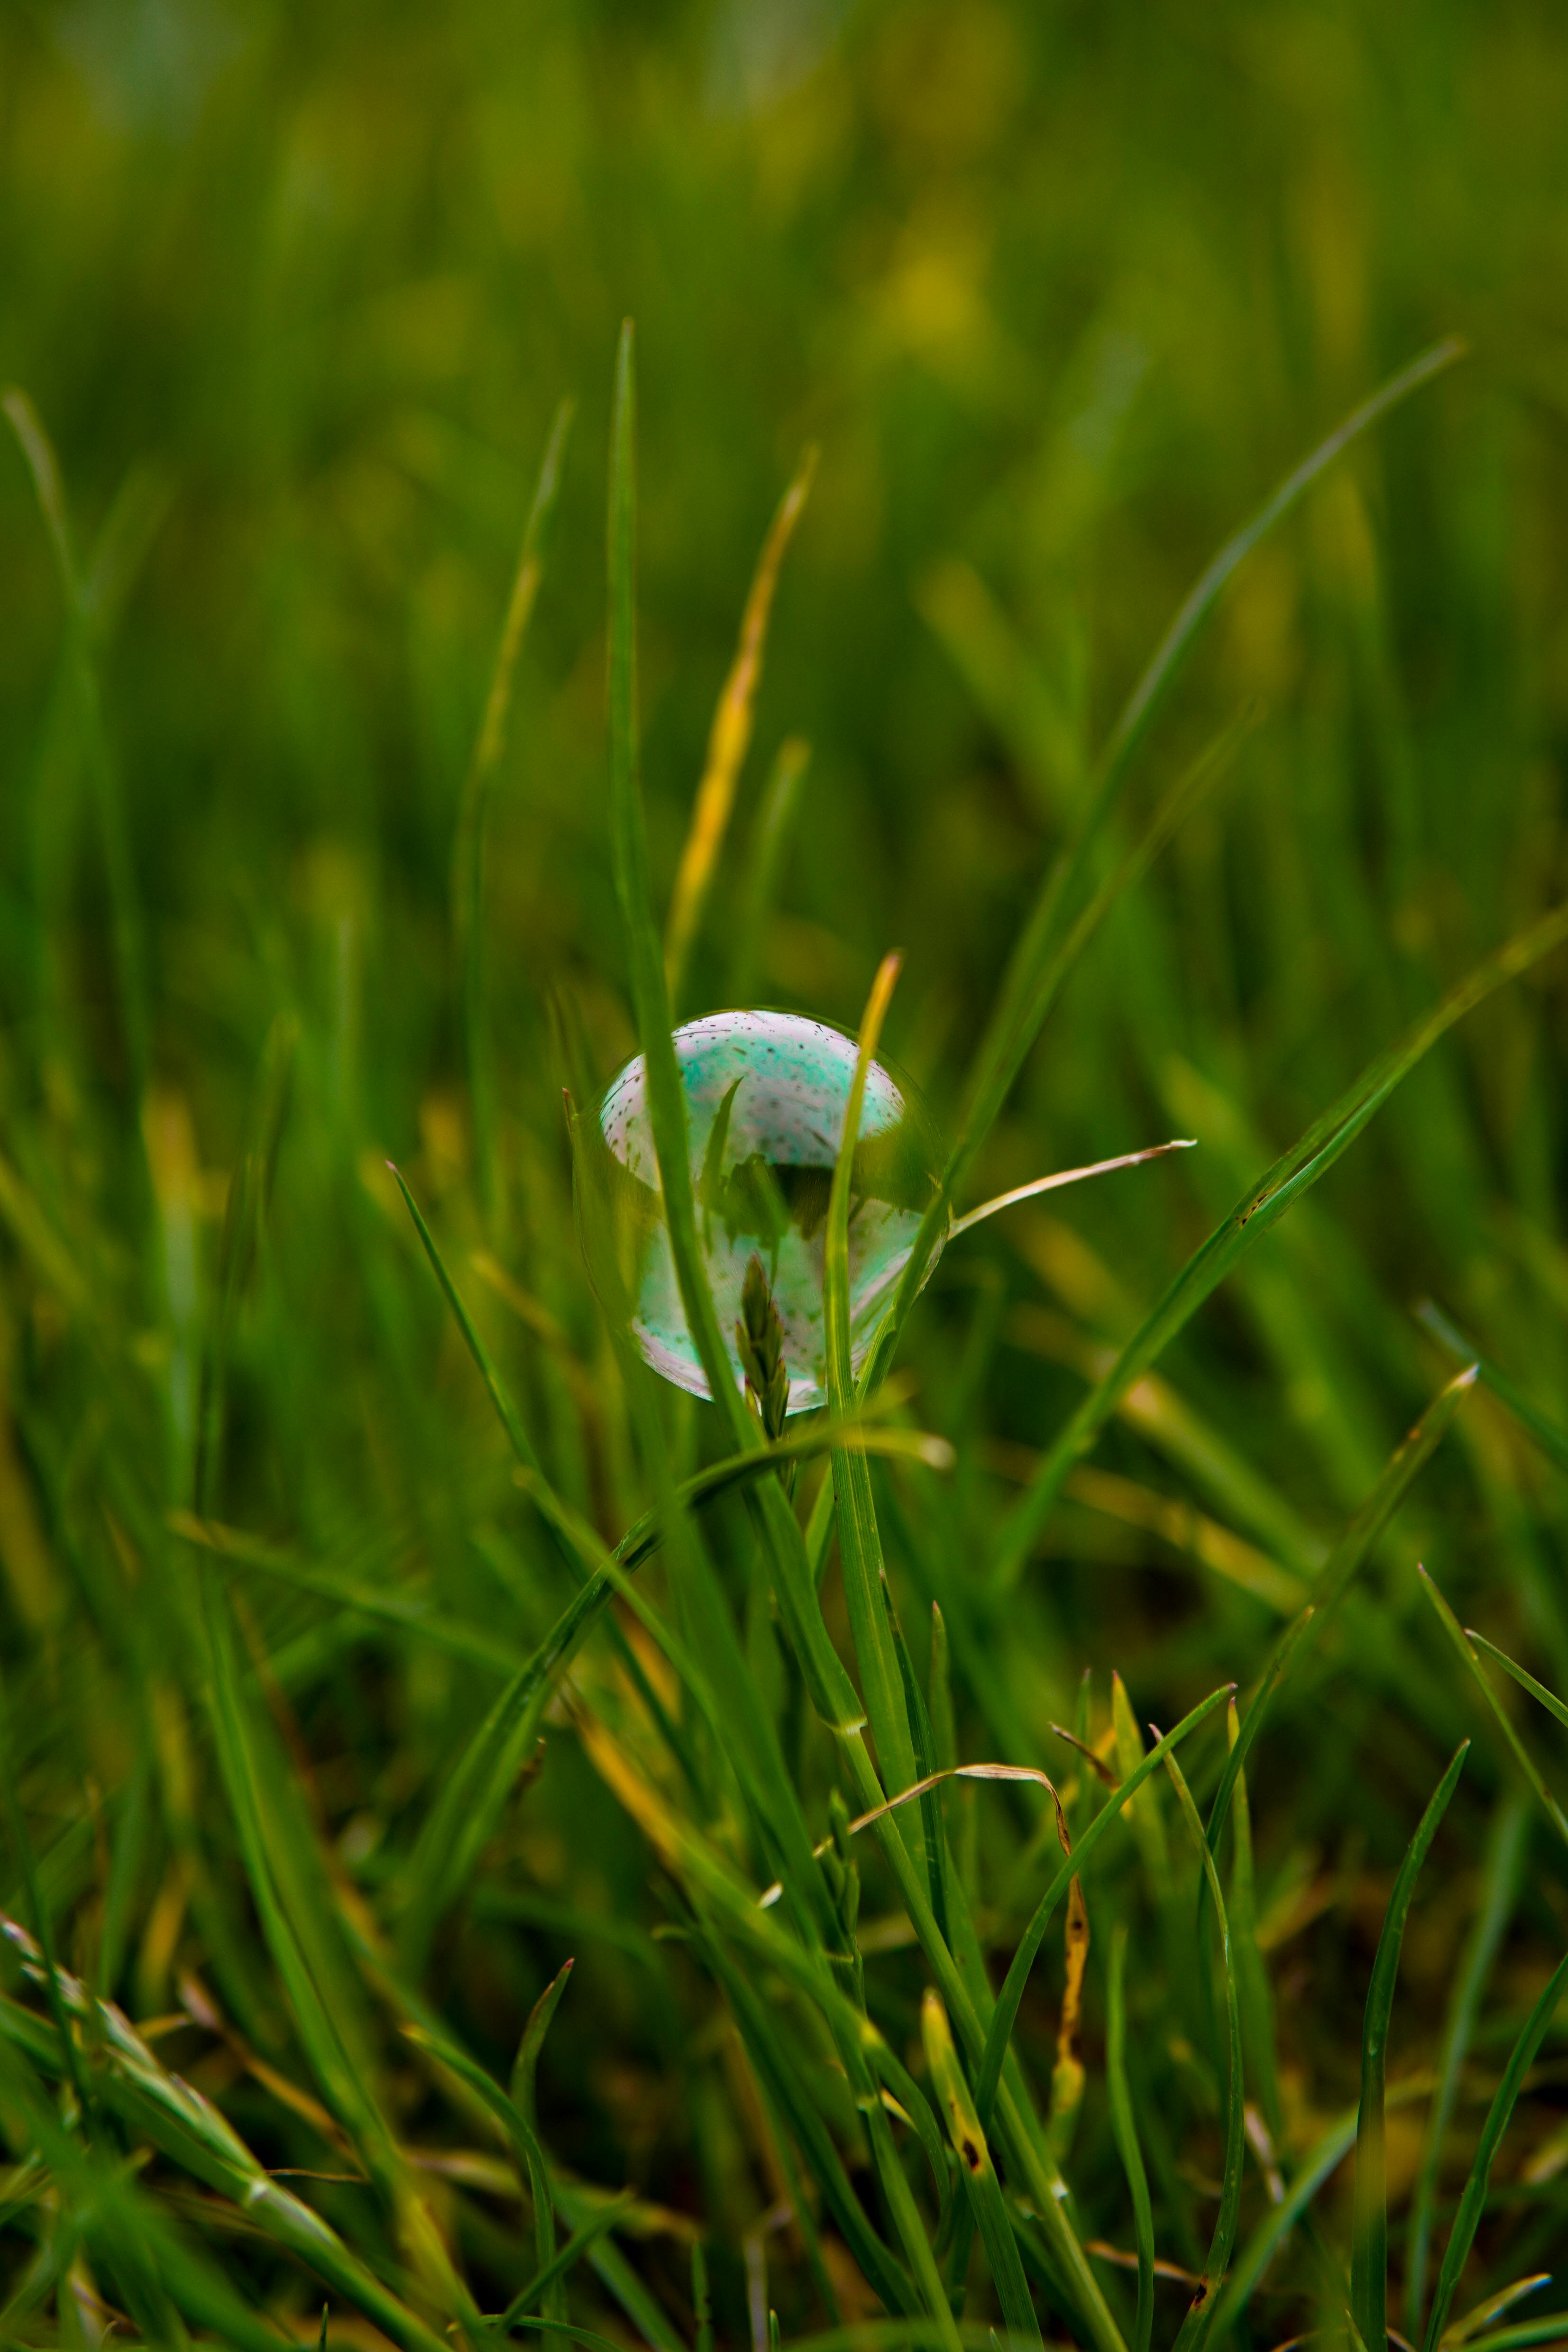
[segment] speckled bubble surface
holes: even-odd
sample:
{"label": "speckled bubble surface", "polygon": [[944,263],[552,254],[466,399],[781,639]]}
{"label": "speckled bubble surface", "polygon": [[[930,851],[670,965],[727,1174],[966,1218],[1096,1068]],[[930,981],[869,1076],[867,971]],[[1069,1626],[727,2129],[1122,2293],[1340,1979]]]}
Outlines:
{"label": "speckled bubble surface", "polygon": [[[780,1315],[792,1413],[825,1402],[824,1245],[828,1200],[858,1055],[855,1038],[827,1024],[797,1015],[752,1011],[716,1013],[688,1024],[673,1035],[685,1099],[699,1233],[721,1329],[739,1379],[734,1331],[747,1265],[753,1253],[762,1258]],[[907,1260],[938,1175],[934,1139],[909,1087],[875,1063],[868,1072],[857,1142],[848,1233],[852,1360],[858,1369]],[[650,1367],[678,1386],[705,1397],[710,1390],[687,1325],[668,1243],[647,1097],[645,1064],[638,1055],[614,1078],[599,1103],[599,1127],[617,1179],[614,1190],[622,1272],[635,1342]],[[592,1272],[596,1254],[585,1227]]]}

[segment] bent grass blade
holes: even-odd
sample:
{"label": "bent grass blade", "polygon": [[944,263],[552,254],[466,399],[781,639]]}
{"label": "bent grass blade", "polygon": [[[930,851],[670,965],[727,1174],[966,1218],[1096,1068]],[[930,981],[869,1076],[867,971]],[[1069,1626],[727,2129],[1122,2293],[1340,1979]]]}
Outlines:
{"label": "bent grass blade", "polygon": [[1528,970],[1568,939],[1568,905],[1562,905],[1485,960],[1371,1064],[1243,1198],[1182,1269],[1105,1376],[1069,1419],[1005,1527],[992,1572],[994,1590],[1004,1594],[1012,1588],[1071,1470],[1094,1442],[1127,1391],[1261,1236],[1335,1164],[1403,1080],[1457,1023],[1501,986]]}
{"label": "bent grass blade", "polygon": [[1516,1762],[1541,1807],[1560,1835],[1568,1843],[1568,1817],[1552,1792],[1483,1672],[1476,1652],[1443,1594],[1423,1565],[1416,1570],[1423,1588],[1454,1648],[1479,1688]]}

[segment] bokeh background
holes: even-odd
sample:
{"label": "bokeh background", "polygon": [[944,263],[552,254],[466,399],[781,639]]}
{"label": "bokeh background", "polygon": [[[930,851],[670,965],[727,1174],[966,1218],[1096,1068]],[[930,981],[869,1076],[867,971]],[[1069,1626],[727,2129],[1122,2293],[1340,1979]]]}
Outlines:
{"label": "bokeh background", "polygon": [[[400,1210],[386,1155],[430,1208],[564,1491],[618,1534],[640,1490],[595,1306],[580,1270],[559,1086],[633,1047],[605,816],[604,493],[613,353],[636,318],[640,356],[642,698],[655,890],[680,851],[715,701],[768,519],[805,446],[820,470],[782,577],[752,753],[684,1002],[726,1003],[738,956],[756,994],[851,1025],[888,947],[906,950],[890,1048],[949,1121],[1007,952],[1097,748],[1194,578],[1288,468],[1394,368],[1439,337],[1470,352],[1362,443],[1243,571],[1142,762],[1143,806],[1240,710],[1257,723],[1217,793],[1117,913],[1054,1017],[985,1155],[984,1184],[1193,1133],[1204,1149],[986,1229],[940,1267],[910,1343],[915,1413],[962,1445],[945,1531],[960,1558],[1080,1392],[1091,1349],[1122,1334],[1251,1179],[1418,1008],[1563,892],[1568,755],[1568,24],[1543,0],[18,0],[0,16],[0,377],[24,387],[56,446],[100,720],[83,701],[49,537],[16,447],[0,446],[0,1213],[9,1369],[0,1453],[11,1736],[51,1904],[102,1931],[101,1825],[142,1803],[109,1988],[140,2015],[174,1999],[188,1834],[221,1879],[227,1834],[170,1798],[166,1719],[199,1692],[175,1548],[146,1596],[167,1513],[196,1500],[199,1367],[225,1199],[265,1041],[281,1012],[299,1043],[265,1253],[236,1339],[216,1517],[301,1554],[430,1591],[516,1644],[549,1622],[560,1576],[510,1484],[509,1463]],[[1342,1169],[1203,1315],[1170,1365],[1181,1396],[1262,1483],[1121,1423],[1096,1458],[1129,1491],[1064,1507],[1005,1624],[991,1630],[1021,1720],[1040,1742],[1110,1664],[1145,1716],[1247,1676],[1273,1623],[1267,1602],[1128,1496],[1195,1497],[1229,1533],[1312,1558],[1451,1367],[1410,1309],[1430,1293],[1550,1412],[1567,1370],[1562,963],[1485,1007],[1410,1083]],[[1381,1585],[1403,1648],[1327,1656],[1254,1793],[1284,2063],[1302,2132],[1353,2092],[1361,1989],[1390,1872],[1453,1740],[1474,1727],[1413,1578],[1421,1552],[1474,1621],[1563,1687],[1568,1637],[1562,1478],[1480,1398],[1387,1549]],[[563,2006],[541,2097],[563,2158],[600,2181],[632,2179],[736,2243],[770,2191],[715,2048],[677,2060],[700,2004],[659,1917],[638,1835],[563,1729],[435,1958],[437,1994],[492,2053],[570,1949],[584,1989]],[[259,1574],[246,1588],[313,1760],[321,1822],[367,1887],[394,1881],[442,1763],[494,1689]],[[475,1184],[450,921],[454,829],[533,484],[557,403],[577,404],[535,619],[495,781],[485,906],[502,1197]],[[1411,2013],[1435,2035],[1479,1854],[1507,1780],[1501,1751],[1477,1752],[1443,1846],[1431,1933],[1413,1926]],[[812,746],[767,919],[740,936],[742,880],[769,760],[787,734]],[[1568,1918],[1563,1858],[1542,1832],[1503,2004],[1545,1974]],[[1498,2274],[1562,2224],[1561,2207],[1522,2206]],[[972,1694],[959,1693],[970,1752],[989,1752]]]}

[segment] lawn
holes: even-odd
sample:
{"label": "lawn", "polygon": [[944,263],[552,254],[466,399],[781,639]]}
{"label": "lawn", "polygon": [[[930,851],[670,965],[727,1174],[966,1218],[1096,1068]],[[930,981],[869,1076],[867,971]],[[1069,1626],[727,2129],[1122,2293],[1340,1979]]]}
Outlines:
{"label": "lawn", "polygon": [[[1313,2335],[1373,2352],[1496,2352],[1568,2337],[1568,24],[1546,5],[853,0],[24,0],[0,30],[0,2337],[5,2346],[623,2347],[1259,2352]],[[1037,1179],[1184,1144],[1066,1188]]]}

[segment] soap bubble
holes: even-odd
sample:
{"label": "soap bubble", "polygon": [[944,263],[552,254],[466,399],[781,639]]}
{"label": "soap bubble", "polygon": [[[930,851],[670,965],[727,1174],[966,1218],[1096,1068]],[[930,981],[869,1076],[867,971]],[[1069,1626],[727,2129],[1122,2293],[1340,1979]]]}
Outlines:
{"label": "soap bubble", "polygon": [[[727,1351],[738,1380],[743,1377],[734,1333],[749,1263],[760,1257],[780,1317],[791,1413],[826,1402],[824,1246],[830,1192],[857,1059],[857,1040],[835,1027],[803,1016],[756,1011],[715,1013],[682,1025],[673,1037],[685,1105],[700,1242]],[[647,1103],[644,1059],[637,1055],[611,1082],[598,1106],[597,1198],[582,1216],[590,1271],[607,1307],[623,1300],[638,1352],[661,1377],[700,1397],[710,1393],[684,1313],[669,1244]],[[919,1226],[938,1185],[938,1153],[929,1122],[908,1085],[876,1062],[868,1067],[853,1165],[848,1240],[851,1360],[858,1370],[908,1260]]]}

